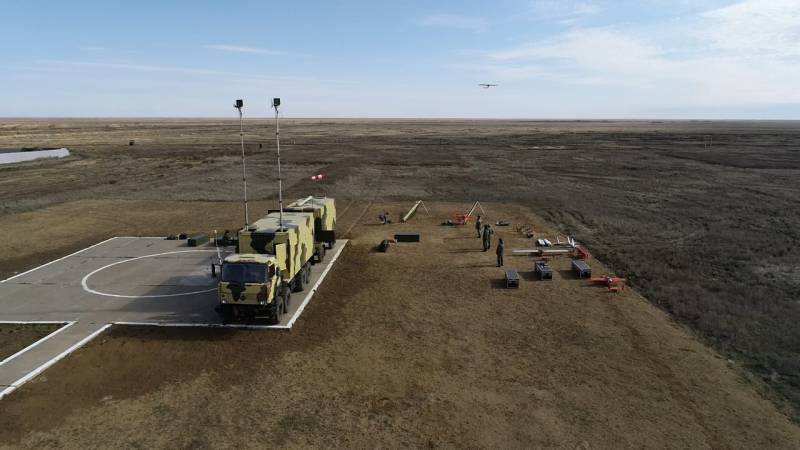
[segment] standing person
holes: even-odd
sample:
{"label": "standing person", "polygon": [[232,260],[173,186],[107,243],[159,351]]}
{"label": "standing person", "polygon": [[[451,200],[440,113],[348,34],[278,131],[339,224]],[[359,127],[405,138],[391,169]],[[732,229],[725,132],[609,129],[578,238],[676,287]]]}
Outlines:
{"label": "standing person", "polygon": [[493,231],[490,225],[486,224],[483,229],[483,252],[488,251],[491,247],[491,237],[493,233]]}
{"label": "standing person", "polygon": [[475,227],[477,233],[477,237],[480,238],[481,238],[482,223],[480,214],[479,216],[478,214],[476,222]]}
{"label": "standing person", "polygon": [[498,268],[503,266],[504,243],[502,238],[499,238],[496,250],[497,260],[497,264]]}

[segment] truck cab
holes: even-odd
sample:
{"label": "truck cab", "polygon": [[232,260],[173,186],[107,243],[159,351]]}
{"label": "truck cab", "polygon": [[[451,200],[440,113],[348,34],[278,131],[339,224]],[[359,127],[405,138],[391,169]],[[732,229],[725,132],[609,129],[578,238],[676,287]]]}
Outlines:
{"label": "truck cab", "polygon": [[220,280],[218,291],[221,313],[225,319],[254,319],[258,317],[268,317],[274,320],[279,321],[282,314],[287,311],[289,299],[289,291],[283,283],[278,261],[274,256],[257,254],[233,254],[224,259],[220,268]]}

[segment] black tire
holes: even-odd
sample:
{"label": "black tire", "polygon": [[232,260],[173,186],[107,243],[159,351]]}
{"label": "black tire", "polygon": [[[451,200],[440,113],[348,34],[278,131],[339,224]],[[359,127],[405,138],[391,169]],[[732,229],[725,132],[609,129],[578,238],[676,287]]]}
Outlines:
{"label": "black tire", "polygon": [[275,296],[276,305],[273,318],[273,324],[279,324],[283,315],[287,310],[287,306],[289,293],[290,289],[282,280],[279,280],[279,286]]}
{"label": "black tire", "polygon": [[280,303],[276,305],[276,306],[273,318],[273,324],[276,325],[280,323],[283,313],[284,308],[285,308],[284,304],[283,297],[281,297]]}
{"label": "black tire", "polygon": [[227,324],[231,322],[231,316],[230,312],[228,308],[226,308],[226,305],[220,305],[219,310],[220,311],[218,311],[221,316],[222,322],[223,325]]}
{"label": "black tire", "polygon": [[292,283],[292,287],[291,291],[294,292],[302,292],[304,288],[303,281],[302,283],[303,272],[301,268],[301,272],[298,273]]}

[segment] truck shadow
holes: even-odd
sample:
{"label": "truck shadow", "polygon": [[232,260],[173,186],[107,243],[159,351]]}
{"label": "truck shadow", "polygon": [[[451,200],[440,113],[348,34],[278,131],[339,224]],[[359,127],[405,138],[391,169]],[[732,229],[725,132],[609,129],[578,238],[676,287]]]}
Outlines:
{"label": "truck shadow", "polygon": [[125,339],[133,339],[143,341],[151,340],[156,341],[222,341],[232,339],[237,333],[262,331],[264,330],[243,329],[212,327],[173,327],[138,325],[115,325],[105,332],[111,337]]}
{"label": "truck shadow", "polygon": [[129,292],[120,292],[120,294],[136,294],[140,296],[134,298],[118,299],[125,302],[121,304],[114,301],[108,305],[118,305],[116,309],[106,311],[106,315],[110,316],[114,311],[114,321],[123,322],[169,323],[189,324],[193,323],[210,324],[221,324],[221,316],[214,311],[218,304],[216,288],[219,278],[211,277],[210,263],[206,273],[199,273],[166,277],[155,284],[147,286],[146,290],[140,288]]}
{"label": "truck shadow", "polygon": [[520,271],[520,276],[522,280],[527,281],[541,281],[540,277],[533,271]]}
{"label": "truck shadow", "polygon": [[490,286],[493,289],[507,289],[506,285],[506,281],[505,278],[494,278],[489,280]]}
{"label": "truck shadow", "polygon": [[[558,273],[562,279],[571,280],[577,280],[581,279],[573,270],[569,269],[565,269],[563,270],[558,270]],[[588,277],[584,277],[585,280]]]}
{"label": "truck shadow", "polygon": [[[450,250],[449,253],[458,253],[456,254],[464,253],[468,253],[483,252],[482,248],[470,249],[472,248],[468,249],[462,249]],[[485,252],[488,254],[489,252],[490,251]]]}

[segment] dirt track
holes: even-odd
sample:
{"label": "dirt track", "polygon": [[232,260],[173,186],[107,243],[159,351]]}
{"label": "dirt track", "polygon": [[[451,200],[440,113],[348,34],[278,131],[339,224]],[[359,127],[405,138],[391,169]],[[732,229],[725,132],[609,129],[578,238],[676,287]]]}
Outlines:
{"label": "dirt track", "polygon": [[[521,290],[497,289],[502,272],[494,266],[494,254],[483,253],[471,229],[455,229],[438,225],[458,206],[428,204],[432,216],[419,215],[409,224],[384,227],[370,223],[384,207],[397,216],[406,204],[384,204],[370,208],[330,278],[290,334],[246,331],[114,328],[7,399],[0,417],[0,441],[33,447],[50,446],[236,447],[265,445],[362,447],[366,446],[607,447],[635,446],[789,448],[800,439],[800,430],[757,393],[735,368],[670,322],[667,317],[631,290],[615,296],[566,274],[568,262],[555,260],[556,278],[553,282],[534,282],[526,272],[530,259],[507,256],[507,264],[525,272]],[[376,253],[373,246],[398,230],[422,231],[423,244],[397,244],[386,254]],[[486,205],[493,218],[534,222],[539,231],[545,227],[521,208]],[[511,229],[498,228],[509,249],[531,244]],[[364,203],[349,208],[360,216]],[[596,273],[606,272],[598,262],[592,262]]]}

